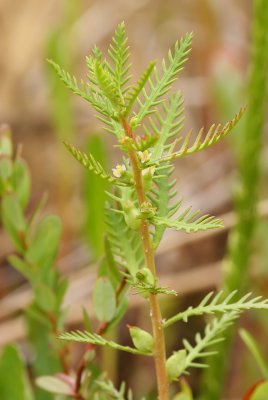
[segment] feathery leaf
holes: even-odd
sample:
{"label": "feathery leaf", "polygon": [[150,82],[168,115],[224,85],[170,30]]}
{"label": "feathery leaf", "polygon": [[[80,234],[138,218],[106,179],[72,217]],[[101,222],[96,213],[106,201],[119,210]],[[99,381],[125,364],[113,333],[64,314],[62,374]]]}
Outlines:
{"label": "feathery leaf", "polygon": [[201,128],[197,135],[195,140],[192,145],[189,144],[192,134],[191,130],[186,136],[178,151],[174,152],[175,153],[165,155],[154,162],[155,163],[151,162],[147,165],[158,165],[158,164],[176,159],[180,157],[198,152],[211,146],[218,142],[225,137],[229,133],[242,117],[246,109],[247,108],[241,108],[240,110],[231,121],[227,122],[223,127],[221,123],[217,125],[214,124],[210,127],[207,133],[203,136],[204,128]]}
{"label": "feathery leaf", "polygon": [[111,250],[116,261],[119,265],[126,269],[133,276],[137,273],[140,267],[144,265],[144,259],[140,235],[138,232],[132,229],[127,226],[123,215],[119,213],[114,210],[107,204],[105,211],[105,219],[107,234],[107,238],[110,244]]}
{"label": "feathery leaf", "polygon": [[203,351],[207,348],[224,340],[224,337],[216,337],[220,334],[226,329],[239,317],[240,313],[234,311],[225,314],[219,319],[214,318],[205,328],[205,332],[203,337],[198,333],[196,334],[195,339],[196,345],[192,346],[188,341],[184,339],[183,342],[184,347],[187,351],[187,355],[185,361],[184,369],[184,373],[186,373],[188,368],[192,367],[199,368],[205,368],[209,366],[198,361],[194,363],[194,360],[207,357],[209,355],[213,355],[217,354],[217,351]]}
{"label": "feathery leaf", "polygon": [[131,87],[127,95],[127,102],[128,102],[126,110],[125,115],[128,116],[132,108],[132,107],[146,84],[156,64],[156,62],[155,61],[151,61],[144,72],[139,79],[136,85]]}
{"label": "feathery leaf", "polygon": [[79,86],[75,77],[73,77],[52,60],[47,60],[52,66],[58,75],[63,82],[73,93],[78,95],[83,98],[87,101],[102,115],[110,118],[114,118],[114,111],[110,103],[104,98],[100,92],[99,93],[95,92],[92,88],[81,79],[80,83],[81,87]]}
{"label": "feathery leaf", "polygon": [[92,83],[94,83],[97,88],[95,88],[95,93],[100,94],[98,93],[103,93],[113,106],[115,112],[120,113],[123,107],[124,102],[120,91],[113,77],[109,71],[105,63],[97,59],[93,57],[95,56],[91,56],[87,58],[87,64],[89,71],[88,75]]}
{"label": "feathery leaf", "polygon": [[[164,171],[156,171],[154,178],[155,187],[151,190],[148,196],[152,204],[157,210],[157,217],[165,218],[167,216],[170,218],[178,209],[180,203],[169,204],[171,199],[176,195],[176,190],[173,189],[176,183],[176,179],[173,179],[170,183],[170,177],[173,171],[174,171],[174,167],[168,164]],[[161,240],[163,235],[166,228],[165,224],[156,224],[155,229],[153,235],[153,247],[157,248]],[[161,174],[161,177],[158,175]]]}
{"label": "feathery leaf", "polygon": [[155,216],[150,220],[152,224],[157,225],[163,225],[169,228],[175,228],[175,230],[183,230],[188,233],[193,232],[197,232],[203,230],[213,229],[218,228],[223,228],[223,221],[220,219],[212,216],[206,215],[200,216],[196,219],[201,210],[194,211],[196,212],[191,212],[191,206],[182,212],[176,220],[171,220],[168,218]]}
{"label": "feathery leaf", "polygon": [[100,163],[90,154],[88,155],[82,152],[75,147],[69,143],[65,141],[64,143],[67,148],[69,151],[73,156],[82,166],[91,171],[102,178],[102,179],[106,180],[111,183],[118,186],[126,186],[126,184],[122,182],[110,175],[106,173],[106,172]]}
{"label": "feathery leaf", "polygon": [[161,98],[170,88],[172,83],[176,80],[176,76],[182,69],[185,62],[186,62],[188,53],[189,53],[193,35],[192,33],[187,33],[184,38],[176,42],[173,55],[170,49],[168,55],[168,66],[164,58],[162,61],[162,74],[160,77],[155,66],[154,71],[154,82],[150,78],[148,79],[149,89],[149,94],[144,87],[142,91],[142,96],[138,97],[137,101],[140,107],[139,111],[135,116],[137,125],[149,114],[155,112],[158,104],[162,102]]}
{"label": "feathery leaf", "polygon": [[67,332],[60,335],[59,338],[63,340],[79,342],[84,343],[89,343],[95,345],[102,346],[106,346],[114,349],[123,351],[128,352],[133,354],[148,355],[152,355],[148,353],[144,353],[139,350],[138,349],[127,346],[123,346],[113,341],[107,340],[105,339],[101,336],[97,334],[93,334],[89,332],[75,331],[77,332]]}
{"label": "feathery leaf", "polygon": [[231,292],[227,297],[222,299],[224,292],[225,291],[221,291],[214,296],[212,291],[203,299],[199,305],[193,308],[191,306],[186,310],[175,315],[164,322],[164,326],[165,328],[170,326],[176,322],[182,320],[187,323],[188,318],[192,316],[200,315],[204,314],[223,313],[234,311],[239,312],[252,309],[268,309],[268,299],[264,299],[260,296],[251,298],[251,293],[247,294],[240,299],[236,301],[232,302],[230,301],[236,296],[237,291]]}
{"label": "feathery leaf", "polygon": [[177,92],[169,97],[167,101],[162,103],[162,115],[161,112],[154,114],[154,118],[149,117],[149,129],[145,126],[145,131],[148,135],[152,132],[158,136],[159,136],[159,139],[152,151],[151,161],[153,162],[162,156],[164,152],[169,150],[172,144],[166,144],[166,142],[174,136],[179,134],[183,127],[184,117],[183,112],[184,114],[183,99],[181,93]]}
{"label": "feathery leaf", "polygon": [[125,23],[123,22],[118,25],[108,51],[111,60],[113,64],[111,67],[107,62],[107,67],[113,76],[115,82],[119,93],[123,95],[127,89],[125,86],[130,79],[132,77],[128,75],[131,65],[129,62],[130,53],[129,55],[129,48],[127,45],[128,40],[126,36],[125,27]]}

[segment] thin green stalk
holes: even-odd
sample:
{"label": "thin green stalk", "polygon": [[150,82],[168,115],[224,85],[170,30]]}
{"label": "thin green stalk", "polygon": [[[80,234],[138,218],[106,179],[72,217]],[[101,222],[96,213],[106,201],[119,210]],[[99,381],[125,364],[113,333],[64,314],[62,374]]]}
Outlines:
{"label": "thin green stalk", "polygon": [[[252,248],[252,240],[257,220],[257,212],[256,208],[258,197],[258,190],[261,172],[260,161],[263,129],[265,114],[265,105],[267,93],[268,47],[268,0],[255,0],[253,3],[254,19],[252,32],[251,69],[248,92],[249,97],[247,115],[243,128],[243,138],[238,155],[239,187],[235,196],[236,226],[229,239],[227,258],[225,262],[224,280],[222,286],[227,294],[238,288],[238,295],[243,294],[248,283],[248,270]],[[234,332],[234,328],[230,328],[224,342],[219,347],[219,356],[208,361],[211,366],[208,374],[205,374],[201,398],[205,400],[218,400],[221,396],[230,348]]]}
{"label": "thin green stalk", "polygon": [[[155,345],[154,360],[157,380],[158,396],[159,400],[169,400],[169,388],[166,370],[166,353],[165,342],[161,311],[159,303],[158,296],[151,293],[149,297],[150,305],[150,311],[153,334]],[[149,224],[147,220],[142,220],[140,229],[144,252],[145,259],[147,267],[155,277],[156,273],[154,258],[154,253],[150,237]],[[146,200],[145,192],[143,187],[141,170],[139,169],[136,152],[133,150],[129,150],[129,155],[133,171],[135,186],[140,208]],[[127,121],[123,120],[123,125],[126,135],[132,138],[133,137],[131,129]]]}

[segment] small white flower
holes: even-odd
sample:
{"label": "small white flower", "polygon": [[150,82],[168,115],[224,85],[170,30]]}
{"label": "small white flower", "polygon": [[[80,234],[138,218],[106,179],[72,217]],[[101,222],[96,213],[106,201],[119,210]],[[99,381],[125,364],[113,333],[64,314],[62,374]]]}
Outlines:
{"label": "small white flower", "polygon": [[118,178],[119,178],[123,175],[126,170],[126,166],[124,164],[122,165],[118,165],[120,164],[116,165],[116,168],[113,168],[112,171],[114,176]]}
{"label": "small white flower", "polygon": [[151,153],[147,150],[143,151],[145,152],[139,151],[138,152],[138,156],[141,163],[145,163],[149,161],[152,154],[153,153]]}

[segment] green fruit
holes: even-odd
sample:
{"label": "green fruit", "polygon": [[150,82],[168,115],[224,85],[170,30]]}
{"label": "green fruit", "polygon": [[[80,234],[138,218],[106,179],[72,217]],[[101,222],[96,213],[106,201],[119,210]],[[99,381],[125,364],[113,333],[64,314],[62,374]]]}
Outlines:
{"label": "green fruit", "polygon": [[137,280],[143,283],[150,285],[150,286],[154,286],[156,281],[156,279],[150,270],[146,267],[144,267],[139,270],[136,275]]}
{"label": "green fruit", "polygon": [[179,378],[179,377],[184,370],[185,366],[186,352],[186,350],[180,350],[178,351],[173,353],[173,355],[169,357],[166,363],[167,374],[170,381],[173,381]]}
{"label": "green fruit", "polygon": [[129,326],[128,325],[129,329],[130,335],[132,339],[134,346],[143,353],[148,354],[148,353],[152,353],[154,348],[154,340],[151,334],[137,327]]}

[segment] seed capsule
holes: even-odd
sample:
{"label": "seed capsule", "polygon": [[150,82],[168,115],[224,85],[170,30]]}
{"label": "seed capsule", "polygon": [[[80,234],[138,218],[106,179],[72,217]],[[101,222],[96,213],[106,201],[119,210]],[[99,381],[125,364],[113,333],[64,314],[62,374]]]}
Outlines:
{"label": "seed capsule", "polygon": [[166,363],[167,374],[170,381],[173,381],[179,378],[184,369],[185,365],[186,354],[186,350],[180,350],[178,351],[173,353],[173,355],[169,357]]}
{"label": "seed capsule", "polygon": [[152,353],[154,348],[154,340],[151,334],[137,327],[132,326],[128,325],[130,335],[132,339],[134,346],[139,350],[144,353]]}

